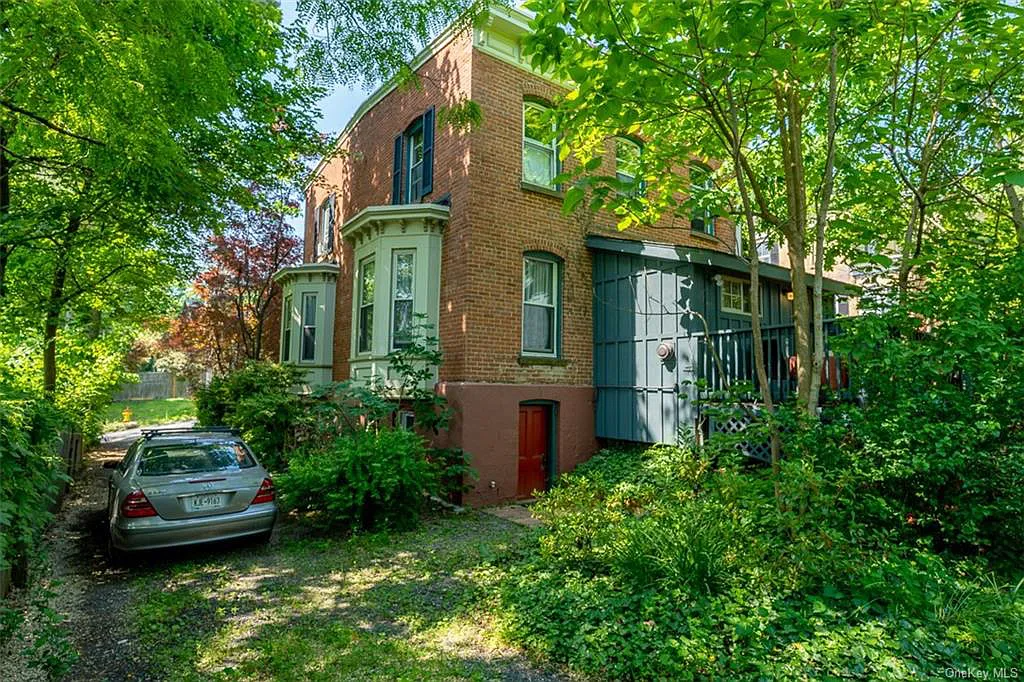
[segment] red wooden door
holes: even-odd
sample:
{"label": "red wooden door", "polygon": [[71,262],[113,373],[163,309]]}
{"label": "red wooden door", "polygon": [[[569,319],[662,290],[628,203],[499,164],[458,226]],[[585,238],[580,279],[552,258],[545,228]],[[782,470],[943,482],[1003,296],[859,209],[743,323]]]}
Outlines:
{"label": "red wooden door", "polygon": [[519,446],[517,496],[521,498],[532,497],[535,490],[545,490],[547,482],[547,463],[549,455],[550,433],[550,408],[542,405],[521,405],[519,415]]}

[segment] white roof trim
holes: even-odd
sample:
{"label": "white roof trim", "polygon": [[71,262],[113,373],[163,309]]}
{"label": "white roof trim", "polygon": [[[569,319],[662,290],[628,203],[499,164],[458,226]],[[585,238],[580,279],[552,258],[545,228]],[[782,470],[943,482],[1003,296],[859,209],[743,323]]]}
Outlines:
{"label": "white roof trim", "polygon": [[284,267],[273,274],[272,279],[276,282],[283,283],[287,280],[300,275],[320,275],[323,279],[332,278],[337,278],[340,271],[339,265],[329,263],[306,263],[300,265]]}

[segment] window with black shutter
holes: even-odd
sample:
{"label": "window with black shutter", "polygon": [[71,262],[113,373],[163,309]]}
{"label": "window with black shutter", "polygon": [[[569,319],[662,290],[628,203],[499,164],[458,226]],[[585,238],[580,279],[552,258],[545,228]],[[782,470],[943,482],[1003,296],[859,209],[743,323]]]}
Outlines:
{"label": "window with black shutter", "polygon": [[392,185],[392,204],[416,203],[432,192],[435,109],[431,107],[409,125],[403,134],[395,139],[393,154]]}

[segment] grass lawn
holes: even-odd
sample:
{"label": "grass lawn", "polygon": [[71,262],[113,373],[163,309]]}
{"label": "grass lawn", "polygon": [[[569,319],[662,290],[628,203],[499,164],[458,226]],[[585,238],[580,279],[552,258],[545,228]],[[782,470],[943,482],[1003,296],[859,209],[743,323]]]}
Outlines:
{"label": "grass lawn", "polygon": [[118,430],[123,423],[122,414],[127,406],[132,412],[131,420],[142,426],[168,423],[193,418],[195,414],[195,404],[190,398],[171,398],[169,399],[160,399],[116,402],[107,407],[104,415],[105,431],[111,431]]}
{"label": "grass lawn", "polygon": [[268,547],[196,550],[183,562],[140,569],[134,585],[135,603],[129,620],[135,623],[152,672],[162,680],[495,680],[542,681],[566,679],[563,675],[539,666],[499,640],[490,613],[500,557],[531,534],[527,529],[483,513],[471,513],[431,520],[415,531],[340,538],[303,537],[300,529],[288,524]]}

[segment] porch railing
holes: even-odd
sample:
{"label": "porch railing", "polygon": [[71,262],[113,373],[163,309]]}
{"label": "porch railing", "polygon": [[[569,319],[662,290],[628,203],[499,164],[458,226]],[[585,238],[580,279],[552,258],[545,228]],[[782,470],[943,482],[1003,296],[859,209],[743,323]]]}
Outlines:
{"label": "porch railing", "polygon": [[[696,371],[697,377],[706,380],[710,390],[722,390],[725,386],[747,381],[751,382],[759,389],[754,362],[752,329],[723,330],[698,335]],[[768,379],[773,400],[782,401],[796,391],[797,385],[794,328],[792,324],[765,326],[761,328],[762,342]],[[835,320],[826,320],[824,327],[825,359],[822,369],[822,388],[841,393],[849,385],[845,362],[830,349],[830,339],[839,333],[839,323]],[[709,346],[717,351],[723,366],[724,376],[717,368]]]}

